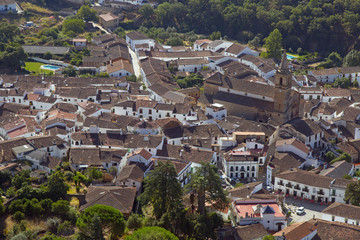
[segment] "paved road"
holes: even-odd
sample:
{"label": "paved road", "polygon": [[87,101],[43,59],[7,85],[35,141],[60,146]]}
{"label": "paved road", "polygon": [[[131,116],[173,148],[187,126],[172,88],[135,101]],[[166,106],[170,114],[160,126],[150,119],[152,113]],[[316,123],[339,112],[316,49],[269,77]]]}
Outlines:
{"label": "paved road", "polygon": [[132,59],[132,63],[135,75],[137,77],[141,76],[141,69],[139,60],[135,52],[133,51],[128,47],[129,51],[130,54]]}
{"label": "paved road", "polygon": [[[309,220],[313,218],[313,217],[322,219],[322,215],[321,211],[325,209],[328,205],[321,205],[317,203],[312,203],[307,201],[295,199],[288,197],[285,200],[285,207],[292,212],[291,217],[288,218],[288,224],[291,222],[304,222]],[[305,208],[305,212],[304,214],[300,216],[296,214],[296,210],[301,206]]]}
{"label": "paved road", "polygon": [[96,23],[92,22],[90,23],[92,23],[94,27],[98,27],[99,29],[103,31],[107,34],[111,34],[109,32],[100,25]]}

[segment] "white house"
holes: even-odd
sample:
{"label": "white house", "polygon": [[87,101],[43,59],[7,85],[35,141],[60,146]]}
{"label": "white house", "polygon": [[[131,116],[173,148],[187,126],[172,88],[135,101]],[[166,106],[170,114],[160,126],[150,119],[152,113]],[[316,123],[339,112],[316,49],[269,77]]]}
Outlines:
{"label": "white house", "polygon": [[240,225],[250,225],[260,223],[264,226],[266,230],[275,231],[279,231],[286,227],[287,223],[286,218],[280,207],[275,199],[257,200],[252,199],[250,200],[234,200],[231,205],[231,211],[233,224]]}
{"label": "white house", "polygon": [[274,189],[275,191],[296,197],[312,200],[310,201],[315,202],[324,203],[333,202],[339,202],[344,203],[344,197],[347,184],[351,183],[351,180],[341,179],[335,179],[330,177],[317,174],[295,168],[291,168],[290,170],[286,171],[275,176]]}
{"label": "white house", "polygon": [[134,31],[129,33],[126,36],[126,41],[130,48],[134,51],[136,50],[136,45],[141,45],[145,44],[149,45],[152,50],[155,46],[155,42],[154,40],[149,38],[143,34],[139,32]]}
{"label": "white house", "polygon": [[227,56],[231,56],[236,58],[243,54],[251,55],[255,56],[259,56],[259,52],[255,51],[251,49],[245,45],[242,45],[234,43],[235,44],[233,44],[225,50],[224,54]]}
{"label": "white house", "polygon": [[339,77],[339,73],[337,68],[330,68],[328,69],[312,70],[308,72],[309,74],[314,76],[317,80],[318,82],[327,83],[332,83],[336,80],[335,79]]}
{"label": "white house", "polygon": [[210,116],[215,119],[221,120],[227,117],[227,110],[224,106],[224,105],[218,103],[214,103],[206,107],[205,112],[205,114],[208,116]]}
{"label": "white house", "polygon": [[17,11],[17,5],[15,0],[1,0],[0,3],[0,12],[12,12],[16,13]]}
{"label": "white house", "polygon": [[114,62],[111,61],[110,64],[109,64],[106,66],[107,72],[111,77],[119,77],[130,76],[134,74],[134,72],[132,64],[127,60],[123,60],[121,59]]}
{"label": "white house", "polygon": [[334,222],[335,221],[354,225],[359,226],[360,218],[360,207],[358,206],[351,205],[337,202],[334,202],[328,207],[322,211],[322,219],[330,222]]}

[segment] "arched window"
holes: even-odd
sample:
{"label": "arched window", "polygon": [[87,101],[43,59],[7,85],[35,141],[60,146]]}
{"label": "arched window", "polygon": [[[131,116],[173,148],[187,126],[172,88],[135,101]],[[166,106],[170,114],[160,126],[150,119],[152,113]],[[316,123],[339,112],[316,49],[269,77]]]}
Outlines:
{"label": "arched window", "polygon": [[255,167],[253,165],[251,170],[254,171],[255,171]]}
{"label": "arched window", "polygon": [[279,82],[280,86],[281,85],[283,84],[283,80],[282,77],[280,77]]}
{"label": "arched window", "polygon": [[234,171],[233,166],[231,166],[230,169],[230,171]]}

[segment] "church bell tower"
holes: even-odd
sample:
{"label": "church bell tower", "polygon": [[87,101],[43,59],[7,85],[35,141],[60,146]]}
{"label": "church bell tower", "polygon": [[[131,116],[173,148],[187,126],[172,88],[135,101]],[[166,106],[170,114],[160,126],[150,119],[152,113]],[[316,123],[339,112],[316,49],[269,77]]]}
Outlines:
{"label": "church bell tower", "polygon": [[284,51],[280,65],[275,75],[275,90],[274,109],[276,116],[278,122],[283,123],[288,121],[292,118],[291,113],[291,101],[292,73],[289,68],[287,57],[285,49]]}

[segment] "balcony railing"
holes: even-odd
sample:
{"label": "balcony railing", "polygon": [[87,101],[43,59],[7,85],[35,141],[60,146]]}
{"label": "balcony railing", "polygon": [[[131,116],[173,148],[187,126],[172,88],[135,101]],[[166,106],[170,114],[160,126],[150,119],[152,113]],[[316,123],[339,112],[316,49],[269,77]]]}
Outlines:
{"label": "balcony railing", "polygon": [[283,186],[284,186],[284,183],[282,182],[278,182],[278,185]]}
{"label": "balcony railing", "polygon": [[294,186],[294,189],[300,190],[300,186]]}
{"label": "balcony railing", "polygon": [[316,194],[320,195],[324,195],[324,191],[321,190],[316,192],[318,193]]}
{"label": "balcony railing", "polygon": [[302,188],[302,191],[307,192],[309,192],[309,189],[307,188]]}
{"label": "balcony railing", "polygon": [[291,188],[294,186],[290,183],[288,183],[287,182],[286,187]]}

